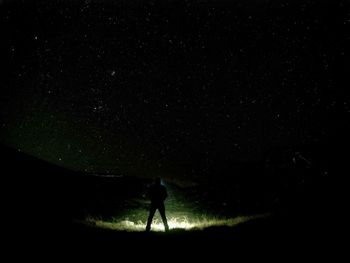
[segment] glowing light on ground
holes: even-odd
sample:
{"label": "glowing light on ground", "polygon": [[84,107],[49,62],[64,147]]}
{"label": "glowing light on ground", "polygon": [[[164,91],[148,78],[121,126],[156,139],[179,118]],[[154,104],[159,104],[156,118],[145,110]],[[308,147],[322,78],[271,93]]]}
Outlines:
{"label": "glowing light on ground", "polygon": [[[168,220],[170,230],[180,229],[185,230],[197,230],[204,229],[209,227],[218,226],[234,226],[246,222],[250,220],[259,218],[266,217],[266,215],[257,215],[255,216],[240,216],[233,218],[225,219],[209,218],[191,219],[186,216],[178,217],[170,217]],[[89,218],[84,222],[96,227],[115,230],[121,231],[125,231],[136,232],[145,231],[146,222],[140,221],[135,222],[128,220],[114,221],[112,222]],[[151,231],[158,231],[156,232],[164,231],[164,226],[161,220],[154,218]]]}

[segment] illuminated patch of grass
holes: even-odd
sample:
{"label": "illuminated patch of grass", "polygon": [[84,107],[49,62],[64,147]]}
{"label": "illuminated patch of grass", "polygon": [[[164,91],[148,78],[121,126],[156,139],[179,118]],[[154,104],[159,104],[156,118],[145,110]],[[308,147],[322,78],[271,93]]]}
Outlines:
{"label": "illuminated patch of grass", "polygon": [[[202,216],[198,217],[183,215],[184,216],[169,216],[168,219],[169,228],[175,230],[173,229],[194,230],[200,230],[211,227],[220,226],[227,226],[232,227],[250,220],[265,217],[268,215],[243,216],[239,216],[234,218],[219,218]],[[144,231],[146,226],[146,221],[139,220],[135,222],[127,219],[108,221],[100,220],[102,219],[87,218],[85,223],[93,225],[96,227],[121,231],[137,232]],[[164,227],[162,221],[158,218],[154,218],[152,225],[152,231],[164,231]]]}

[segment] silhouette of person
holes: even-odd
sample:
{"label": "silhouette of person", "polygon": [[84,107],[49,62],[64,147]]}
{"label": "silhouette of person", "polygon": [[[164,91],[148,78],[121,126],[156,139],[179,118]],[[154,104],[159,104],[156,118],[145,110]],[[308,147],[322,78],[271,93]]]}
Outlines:
{"label": "silhouette of person", "polygon": [[157,209],[158,209],[162,219],[164,225],[165,231],[169,231],[169,227],[167,221],[167,219],[165,213],[165,208],[164,201],[167,197],[167,191],[165,187],[166,186],[161,185],[161,180],[160,178],[156,178],[154,184],[150,187],[149,196],[151,201],[148,219],[146,229],[147,232],[149,232],[151,228],[151,224],[155,213]]}

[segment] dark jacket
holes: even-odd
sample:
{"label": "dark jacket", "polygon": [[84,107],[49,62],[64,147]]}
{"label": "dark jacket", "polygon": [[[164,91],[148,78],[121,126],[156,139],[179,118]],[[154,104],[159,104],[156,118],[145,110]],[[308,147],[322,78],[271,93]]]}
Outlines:
{"label": "dark jacket", "polygon": [[149,195],[151,200],[151,202],[155,204],[164,202],[164,201],[167,197],[167,193],[166,188],[162,185],[153,185],[150,189]]}

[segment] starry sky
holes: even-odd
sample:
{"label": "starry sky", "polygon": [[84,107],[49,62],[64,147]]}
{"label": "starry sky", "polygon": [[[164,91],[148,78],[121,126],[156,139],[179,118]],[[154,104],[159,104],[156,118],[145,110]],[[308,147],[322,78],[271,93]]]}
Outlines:
{"label": "starry sky", "polygon": [[349,36],[345,32],[350,23],[350,10],[347,1],[278,1],[270,0],[198,1],[94,1],[43,1],[0,1],[1,57],[0,140],[6,144],[50,162],[80,171],[129,175],[156,175],[194,178],[228,171],[236,163],[263,162],[269,156],[298,151],[307,145],[328,145],[349,131],[350,102],[346,92],[349,69],[346,46]]}

